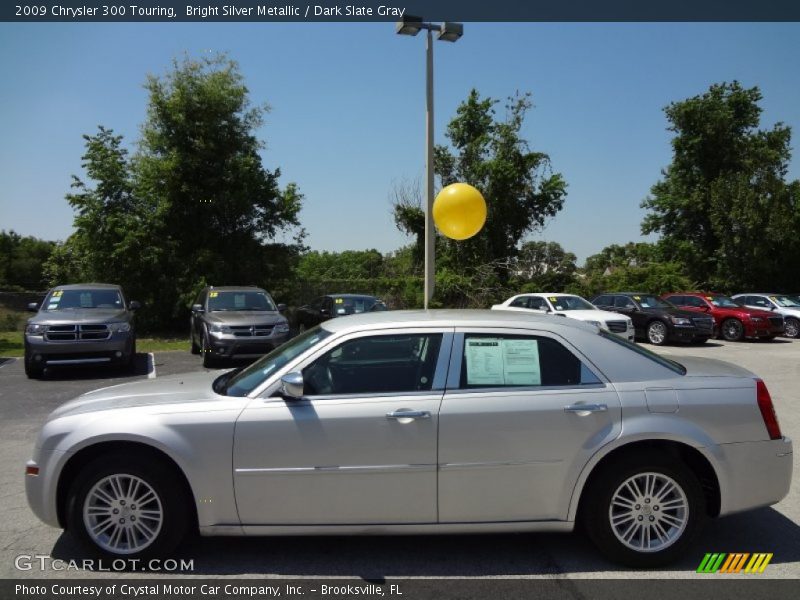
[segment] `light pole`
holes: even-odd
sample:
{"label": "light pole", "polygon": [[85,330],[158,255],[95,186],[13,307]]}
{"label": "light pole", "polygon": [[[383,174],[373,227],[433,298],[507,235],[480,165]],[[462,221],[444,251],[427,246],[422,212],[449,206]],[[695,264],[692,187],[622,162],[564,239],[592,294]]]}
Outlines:
{"label": "light pole", "polygon": [[427,309],[434,290],[435,256],[435,234],[432,213],[434,197],[433,140],[434,136],[433,125],[433,43],[432,32],[437,31],[437,39],[450,42],[456,42],[463,34],[463,24],[447,22],[439,24],[423,22],[420,17],[407,16],[396,23],[396,33],[403,35],[416,36],[420,30],[425,29],[427,34],[426,38],[426,192],[424,258],[424,308]]}

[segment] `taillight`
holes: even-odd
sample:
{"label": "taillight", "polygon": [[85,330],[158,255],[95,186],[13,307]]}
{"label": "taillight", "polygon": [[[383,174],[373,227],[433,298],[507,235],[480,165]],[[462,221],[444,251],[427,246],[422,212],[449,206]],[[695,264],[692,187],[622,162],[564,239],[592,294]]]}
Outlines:
{"label": "taillight", "polygon": [[775,410],[768,390],[763,380],[756,378],[757,401],[764,423],[771,440],[781,439],[782,435]]}

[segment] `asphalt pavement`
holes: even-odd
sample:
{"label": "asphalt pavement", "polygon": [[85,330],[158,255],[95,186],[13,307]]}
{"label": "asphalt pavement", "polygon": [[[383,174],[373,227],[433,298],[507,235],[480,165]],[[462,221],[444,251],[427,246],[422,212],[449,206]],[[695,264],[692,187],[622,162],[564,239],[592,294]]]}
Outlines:
{"label": "asphalt pavement", "polygon": [[[761,578],[800,578],[800,485],[795,457],[795,480],[788,498],[772,507],[710,521],[692,550],[674,566],[656,571],[630,571],[607,562],[582,534],[548,534],[261,538],[196,538],[183,546],[177,557],[193,559],[193,571],[169,574],[199,577],[355,577],[369,582],[408,577],[531,578],[619,578],[664,579],[697,577],[695,571],[706,552],[774,552],[774,557]],[[23,471],[37,433],[48,413],[65,401],[87,391],[132,380],[202,370],[200,359],[187,351],[137,355],[137,371],[132,375],[110,370],[92,369],[51,370],[43,381],[27,380],[20,359],[0,359],[0,578],[84,578],[153,577],[154,573],[119,573],[93,570],[55,571],[47,560],[34,561],[33,568],[20,570],[20,556],[39,556],[78,561],[85,557],[69,535],[40,523],[32,514],[25,499]],[[772,395],[784,434],[800,440],[800,342],[780,339],[773,342],[711,342],[703,346],[669,346],[655,350],[677,359],[689,355],[723,359],[746,367],[764,378]]]}

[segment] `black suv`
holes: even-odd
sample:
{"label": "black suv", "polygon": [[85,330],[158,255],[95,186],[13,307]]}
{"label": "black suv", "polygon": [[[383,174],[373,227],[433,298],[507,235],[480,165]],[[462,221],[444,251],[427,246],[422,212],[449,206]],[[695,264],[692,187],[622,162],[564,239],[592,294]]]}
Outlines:
{"label": "black suv", "polygon": [[372,296],[353,294],[329,294],[318,298],[310,304],[297,308],[296,317],[298,331],[302,332],[322,322],[335,317],[371,312],[384,311],[388,310],[387,306],[380,300]]}
{"label": "black suv", "polygon": [[243,287],[226,286],[222,287],[207,287],[200,292],[193,305],[190,320],[191,350],[193,354],[202,354],[204,367],[213,367],[221,359],[258,357],[265,354],[289,339],[289,327],[287,319],[281,314],[287,307],[283,304],[276,305],[271,296],[263,289],[255,287]]}
{"label": "black suv", "polygon": [[103,364],[123,366],[133,371],[136,352],[136,336],[134,322],[134,313],[141,305],[135,301],[127,302],[122,289],[119,285],[96,283],[57,286],[49,290],[41,306],[35,303],[28,304],[28,310],[38,313],[27,321],[24,341],[25,353],[24,364],[26,375],[30,378],[40,378],[47,366],[68,365],[94,365]]}
{"label": "black suv", "polygon": [[684,311],[653,294],[627,292],[604,293],[591,301],[600,309],[621,313],[632,318],[635,330],[635,336],[639,339],[645,339],[655,345],[663,345],[669,341],[695,343],[704,343],[715,334],[713,318],[688,311]]}

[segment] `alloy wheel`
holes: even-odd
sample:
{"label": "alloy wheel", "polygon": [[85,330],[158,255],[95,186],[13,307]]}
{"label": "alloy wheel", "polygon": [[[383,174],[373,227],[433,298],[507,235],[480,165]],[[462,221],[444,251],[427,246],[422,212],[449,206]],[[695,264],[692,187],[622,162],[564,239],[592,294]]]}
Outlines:
{"label": "alloy wheel", "polygon": [[667,329],[664,323],[660,321],[653,321],[648,327],[647,333],[648,335],[648,340],[655,345],[661,345],[666,341],[667,335]]}

